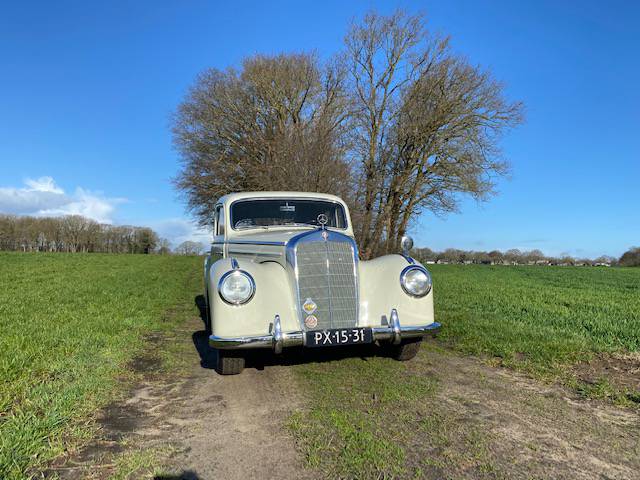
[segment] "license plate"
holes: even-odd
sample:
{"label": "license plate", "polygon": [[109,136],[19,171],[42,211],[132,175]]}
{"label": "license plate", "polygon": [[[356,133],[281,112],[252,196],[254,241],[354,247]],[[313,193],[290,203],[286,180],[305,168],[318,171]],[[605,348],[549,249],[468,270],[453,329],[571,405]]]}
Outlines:
{"label": "license plate", "polygon": [[306,331],[306,347],[316,347],[361,344],[372,342],[372,330],[369,328],[350,328],[346,329],[333,329],[318,331]]}

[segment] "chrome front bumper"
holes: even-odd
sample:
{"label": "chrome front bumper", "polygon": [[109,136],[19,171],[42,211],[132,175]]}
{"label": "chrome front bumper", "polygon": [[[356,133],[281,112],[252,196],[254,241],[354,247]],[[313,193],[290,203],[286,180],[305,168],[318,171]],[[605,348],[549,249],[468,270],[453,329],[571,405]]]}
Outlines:
{"label": "chrome front bumper", "polygon": [[[272,348],[277,355],[282,352],[283,347],[303,346],[305,341],[304,331],[282,332],[280,316],[276,315],[269,334],[256,336],[229,337],[209,336],[209,346],[218,349]],[[397,312],[394,308],[391,313],[388,325],[384,326],[371,327],[374,341],[388,341],[393,344],[399,344],[402,339],[421,337],[428,335],[434,336],[439,330],[441,325],[437,321],[427,325],[411,326],[401,326]]]}

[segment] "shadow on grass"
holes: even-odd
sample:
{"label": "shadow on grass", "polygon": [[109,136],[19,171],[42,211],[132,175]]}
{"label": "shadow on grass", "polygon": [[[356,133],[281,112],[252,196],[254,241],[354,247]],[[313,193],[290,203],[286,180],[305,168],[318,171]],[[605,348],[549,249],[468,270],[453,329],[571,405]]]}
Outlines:
{"label": "shadow on grass", "polygon": [[[367,345],[315,348],[290,347],[284,350],[283,354],[277,355],[267,349],[247,349],[245,357],[245,367],[262,370],[266,367],[280,365],[292,365],[338,361],[344,359],[358,357],[365,361],[371,358],[389,356],[386,350],[374,344]],[[209,346],[207,332],[203,329],[193,333],[192,337],[193,343],[201,359],[201,367],[209,369],[215,369],[217,360],[217,351]],[[205,325],[207,312],[205,300],[203,295],[197,295],[193,301],[199,310],[201,319]]]}

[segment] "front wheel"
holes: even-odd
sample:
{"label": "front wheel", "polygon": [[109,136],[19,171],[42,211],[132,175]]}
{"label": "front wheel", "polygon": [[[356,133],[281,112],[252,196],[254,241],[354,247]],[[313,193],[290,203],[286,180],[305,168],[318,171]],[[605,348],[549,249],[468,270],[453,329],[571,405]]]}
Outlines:
{"label": "front wheel", "polygon": [[216,370],[219,375],[234,375],[239,374],[243,371],[245,364],[245,359],[242,354],[232,351],[217,350]]}
{"label": "front wheel", "polygon": [[420,348],[422,338],[417,338],[413,339],[404,340],[398,345],[388,345],[384,346],[385,349],[388,355],[396,360],[401,361],[407,361],[413,359],[417,354]]}
{"label": "front wheel", "polygon": [[205,284],[204,295],[203,294],[204,302],[204,311],[200,314],[205,316],[203,318],[205,326],[205,330],[208,337],[212,333],[211,326],[211,314],[209,302],[209,293],[207,288]]}

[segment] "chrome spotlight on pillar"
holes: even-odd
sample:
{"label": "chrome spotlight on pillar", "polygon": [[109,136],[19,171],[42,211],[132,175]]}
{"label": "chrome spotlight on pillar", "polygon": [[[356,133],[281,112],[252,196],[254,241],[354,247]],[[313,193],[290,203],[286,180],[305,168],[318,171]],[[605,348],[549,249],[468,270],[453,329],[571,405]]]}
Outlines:
{"label": "chrome spotlight on pillar", "polygon": [[405,256],[409,256],[410,252],[413,247],[413,239],[409,236],[404,235],[401,239],[401,246],[402,254]]}

